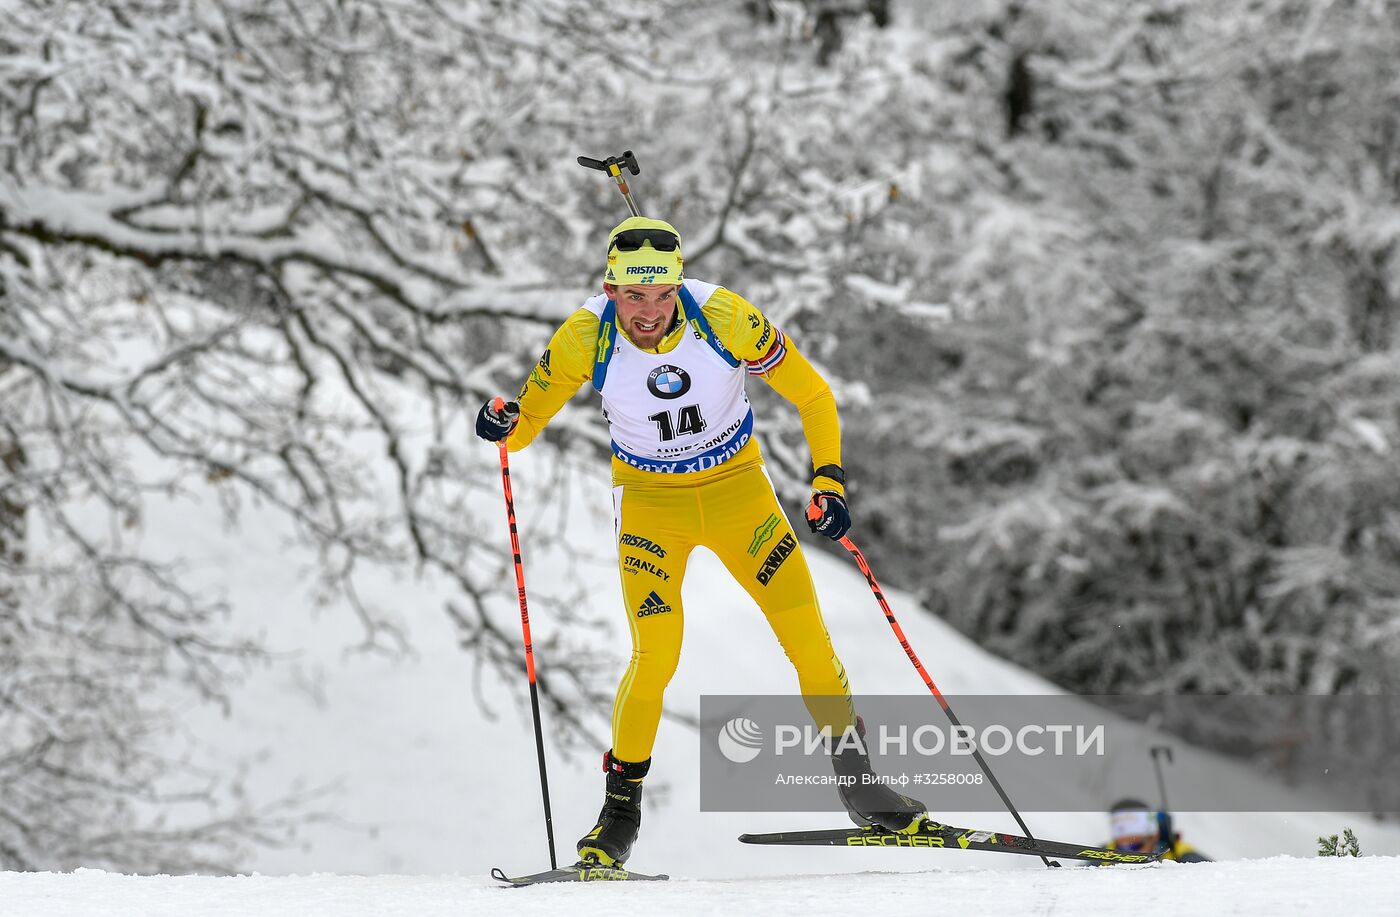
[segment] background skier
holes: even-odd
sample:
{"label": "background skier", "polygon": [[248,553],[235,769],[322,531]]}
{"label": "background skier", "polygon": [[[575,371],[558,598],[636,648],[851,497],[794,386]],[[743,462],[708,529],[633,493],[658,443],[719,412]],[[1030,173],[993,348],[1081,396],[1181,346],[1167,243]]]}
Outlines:
{"label": "background skier", "polygon": [[1208,862],[1211,860],[1180,840],[1180,834],[1174,831],[1170,814],[1164,811],[1153,811],[1146,803],[1134,798],[1125,798],[1113,804],[1109,812],[1111,839],[1106,846],[1112,849],[1140,853],[1162,853],[1162,858],[1182,862]]}

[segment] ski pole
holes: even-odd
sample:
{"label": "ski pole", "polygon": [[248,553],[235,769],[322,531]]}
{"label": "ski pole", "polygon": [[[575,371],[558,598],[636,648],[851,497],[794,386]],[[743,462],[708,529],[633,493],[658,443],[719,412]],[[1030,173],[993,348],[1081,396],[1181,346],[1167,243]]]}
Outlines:
{"label": "ski pole", "polygon": [[1173,821],[1168,803],[1165,781],[1162,768],[1158,762],[1159,752],[1169,763],[1173,763],[1173,755],[1171,747],[1166,745],[1155,745],[1150,748],[1150,753],[1156,774],[1161,802],[1161,807],[1157,814],[1157,820],[1159,828],[1159,849],[1169,850],[1174,849],[1176,841]]}
{"label": "ski pole", "polygon": [[622,167],[626,167],[631,174],[636,175],[641,171],[632,150],[626,150],[619,156],[598,160],[582,156],[577,157],[577,162],[584,167],[606,172],[613,178],[625,200],[633,216],[642,216],[622,173]]}
{"label": "ski pole", "polygon": [[[520,544],[511,488],[507,447],[506,442],[502,439],[498,444],[503,488],[508,520],[519,600],[524,649],[529,688],[544,814],[551,870],[557,868],[547,776],[531,634],[529,620]],[[497,397],[492,409],[504,414],[505,403],[503,398]]]}
{"label": "ski pole", "polygon": [[[847,535],[839,541],[855,559],[901,646],[931,692],[956,730],[965,730],[944,696],[938,688],[919,659],[894,615],[864,555]],[[1034,836],[987,763],[978,747],[973,743],[972,753],[982,770],[1028,839],[1035,841]],[[1059,867],[1059,862],[1051,862],[1043,853],[1040,857],[1047,867]],[[809,516],[821,513],[813,505],[809,510]]]}
{"label": "ski pole", "polygon": [[1150,755],[1152,759],[1158,784],[1162,811],[1169,812],[1166,787],[1162,769],[1158,761],[1158,756],[1160,752],[1169,764],[1173,762],[1172,747],[1164,745],[1157,745],[1150,748]]}

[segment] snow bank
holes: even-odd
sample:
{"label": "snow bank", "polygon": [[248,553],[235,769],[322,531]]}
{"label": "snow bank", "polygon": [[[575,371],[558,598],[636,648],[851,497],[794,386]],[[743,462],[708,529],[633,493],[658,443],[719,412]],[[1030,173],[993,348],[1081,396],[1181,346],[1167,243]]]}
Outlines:
{"label": "snow bank", "polygon": [[[570,913],[663,913],[672,916],[747,913],[845,917],[892,907],[934,913],[1027,914],[1120,917],[1125,914],[1232,914],[1241,917],[1312,913],[1391,915],[1400,892],[1400,858],[1306,859],[1280,857],[1260,861],[1145,867],[1039,869],[1006,873],[978,868],[936,867],[913,873],[867,872],[837,876],[795,875],[735,880],[674,879],[668,883],[604,883],[508,888],[481,877],[344,877],[325,875],[302,877],[133,877],[86,870],[69,875],[0,873],[0,914],[33,917],[192,917],[196,915],[256,915],[260,917],[422,917],[506,914],[516,917]],[[894,851],[917,859],[924,851]]]}

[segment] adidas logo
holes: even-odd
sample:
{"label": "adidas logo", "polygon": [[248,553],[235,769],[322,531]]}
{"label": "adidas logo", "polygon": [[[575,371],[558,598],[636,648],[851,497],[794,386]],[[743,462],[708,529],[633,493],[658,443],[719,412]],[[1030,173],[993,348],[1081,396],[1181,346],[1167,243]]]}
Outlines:
{"label": "adidas logo", "polygon": [[670,613],[672,610],[672,606],[663,601],[653,589],[642,603],[636,614],[638,618],[648,617],[654,615]]}

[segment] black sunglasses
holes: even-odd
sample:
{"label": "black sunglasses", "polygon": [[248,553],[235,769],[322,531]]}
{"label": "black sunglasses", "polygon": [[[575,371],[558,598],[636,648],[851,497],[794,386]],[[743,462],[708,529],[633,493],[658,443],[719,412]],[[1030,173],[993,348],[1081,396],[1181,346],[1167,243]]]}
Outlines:
{"label": "black sunglasses", "polygon": [[631,229],[619,233],[613,238],[611,247],[624,252],[636,251],[642,247],[643,243],[650,242],[654,250],[668,252],[676,251],[679,246],[679,238],[674,234],[664,230],[652,229]]}

